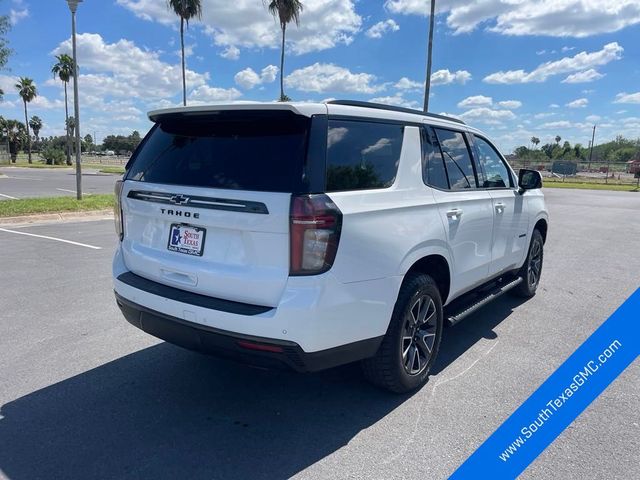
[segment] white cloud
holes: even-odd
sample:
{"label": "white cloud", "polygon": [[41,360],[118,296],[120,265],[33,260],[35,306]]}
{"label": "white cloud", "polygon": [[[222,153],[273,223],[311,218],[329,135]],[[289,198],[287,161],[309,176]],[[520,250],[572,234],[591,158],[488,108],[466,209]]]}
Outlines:
{"label": "white cloud", "polygon": [[601,117],[597,115],[590,115],[586,117],[585,120],[589,122],[597,122],[601,120]]}
{"label": "white cloud", "polygon": [[[279,48],[281,31],[278,24],[267,12],[262,2],[255,0],[237,0],[230,2],[219,0],[202,0],[203,19],[193,24],[200,24],[213,39],[216,45],[252,48]],[[299,27],[292,26],[286,31],[291,53],[300,54],[332,48],[338,45],[350,43],[360,29],[363,19],[356,13],[354,0],[316,0],[312,2],[304,2],[304,8],[301,14]],[[167,9],[166,2],[158,0],[117,0],[117,3],[135,13],[138,17],[168,25],[177,25],[178,21],[174,14]]]}
{"label": "white cloud", "polygon": [[29,103],[29,110],[36,110],[40,109],[44,110],[55,109],[60,109],[64,108],[64,102],[59,99],[55,99],[51,100],[44,96],[39,94],[33,101]]}
{"label": "white cloud", "polygon": [[260,78],[258,74],[251,68],[247,68],[235,74],[234,79],[235,83],[243,88],[247,89],[251,89],[260,84]]}
{"label": "white cloud", "polygon": [[540,129],[566,129],[574,127],[572,126],[571,122],[563,120],[564,121],[560,121],[550,122],[544,123],[539,126]]}
{"label": "white cloud", "polygon": [[540,65],[531,72],[527,72],[521,69],[520,70],[500,71],[489,75],[484,78],[484,82],[496,84],[513,84],[518,83],[541,82],[546,81],[549,77],[560,74],[583,71],[592,67],[597,66],[604,65],[612,61],[621,59],[623,49],[616,41],[605,45],[600,51],[588,53],[584,51],[579,53],[572,57],[566,57],[556,61],[547,62]]}
{"label": "white cloud", "polygon": [[236,100],[242,96],[241,92],[234,88],[227,89],[221,88],[211,87],[207,85],[203,85],[194,90],[189,96],[190,104],[194,105],[218,102],[228,102]]}
{"label": "white cloud", "polygon": [[541,119],[551,117],[557,114],[553,112],[543,112],[541,113],[535,114],[534,117],[536,119]]}
{"label": "white cloud", "polygon": [[[451,0],[436,4],[436,12],[447,14],[447,25],[458,34],[472,31],[481,24],[488,21],[487,30],[507,35],[543,35],[561,37],[584,37],[601,33],[613,32],[630,25],[640,23],[640,3],[636,0],[540,0],[535,2],[492,0]],[[385,0],[385,6],[391,13],[429,15],[429,0]]]}
{"label": "white cloud", "polygon": [[548,106],[551,108],[559,108],[559,105],[554,103],[553,103]]}
{"label": "white cloud", "polygon": [[411,91],[421,91],[425,88],[424,82],[419,82],[411,80],[406,77],[402,77],[395,85],[395,88],[402,90]]}
{"label": "white cloud", "polygon": [[478,107],[489,106],[493,105],[493,101],[491,97],[480,95],[471,96],[464,99],[456,105],[460,108],[473,108]]}
{"label": "white cloud", "polygon": [[238,60],[240,56],[240,50],[236,47],[232,45],[230,45],[222,51],[219,55],[223,58],[230,60]]}
{"label": "white cloud", "polygon": [[396,95],[390,96],[378,97],[370,99],[371,102],[404,107],[409,108],[414,108],[414,109],[419,107],[419,103],[416,101],[406,99],[399,93],[394,94]]}
{"label": "white cloud", "polygon": [[238,72],[234,77],[235,83],[246,89],[251,89],[258,85],[275,81],[279,68],[274,65],[270,65],[262,69],[260,76],[250,67]]}
{"label": "white cloud", "polygon": [[509,109],[511,110],[520,108],[522,106],[522,102],[521,102],[517,100],[507,100],[505,101],[500,101],[499,100],[498,105],[504,108]]}
{"label": "white cloud", "polygon": [[589,102],[587,98],[580,98],[566,104],[567,107],[572,108],[583,108],[587,106]]}
{"label": "white cloud", "polygon": [[437,71],[432,74],[431,79],[431,85],[433,86],[449,84],[453,83],[464,84],[472,78],[471,74],[465,70],[460,70],[452,72],[447,69],[443,69]]}
{"label": "white cloud", "polygon": [[0,74],[0,87],[4,92],[5,96],[14,93],[17,95],[17,91],[16,90],[15,85],[18,81],[18,76],[11,76]]}
{"label": "white cloud", "polygon": [[512,120],[516,118],[515,114],[509,110],[498,110],[485,107],[477,107],[469,110],[459,115],[462,119],[475,121],[492,124],[506,120]]}
{"label": "white cloud", "polygon": [[[107,43],[99,34],[85,33],[77,36],[78,59],[82,59],[81,67],[82,71],[93,72],[88,75],[80,75],[80,84],[84,93],[89,94],[142,98],[146,99],[170,97],[180,92],[182,79],[181,69],[178,64],[172,65],[160,60],[158,52],[142,50],[132,41],[122,39],[114,43]],[[187,85],[190,89],[205,85],[208,79],[208,74],[201,74],[187,69]],[[71,40],[65,40],[51,53],[56,54],[71,52]]]}
{"label": "white cloud", "polygon": [[10,9],[9,16],[9,20],[11,25],[15,25],[23,19],[27,18],[30,14],[29,10],[27,6],[22,6],[21,2],[15,4],[18,8],[14,9],[14,8]]}
{"label": "white cloud", "polygon": [[601,79],[605,76],[605,75],[598,72],[594,69],[589,69],[584,71],[568,75],[561,83],[586,83]]}
{"label": "white cloud", "polygon": [[563,53],[567,53],[565,52],[571,51],[575,49],[575,47],[564,46],[561,48],[561,52]]}
{"label": "white cloud", "polygon": [[303,92],[310,92],[323,93],[327,92],[338,93],[362,93],[369,94],[384,90],[386,86],[376,84],[376,78],[374,75],[365,73],[353,73],[348,69],[333,64],[315,63],[315,64],[296,70],[286,77],[285,82],[287,86]]}
{"label": "white cloud", "polygon": [[617,94],[614,103],[633,104],[640,104],[640,90],[639,92],[626,94],[628,93],[624,92]]}
{"label": "white cloud", "polygon": [[378,22],[366,31],[365,35],[370,38],[380,39],[386,33],[398,31],[400,28],[398,24],[392,19],[386,19],[388,20]]}

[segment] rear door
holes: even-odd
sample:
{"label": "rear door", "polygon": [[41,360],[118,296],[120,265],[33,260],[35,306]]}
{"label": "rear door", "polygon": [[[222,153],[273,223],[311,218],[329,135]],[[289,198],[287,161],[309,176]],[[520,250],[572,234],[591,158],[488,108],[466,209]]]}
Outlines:
{"label": "rear door", "polygon": [[466,137],[463,132],[449,129],[425,127],[425,182],[433,188],[433,192],[447,237],[447,241],[453,258],[452,297],[469,290],[487,279],[491,257],[491,248],[493,225],[492,200],[487,191],[478,189],[476,174]]}
{"label": "rear door", "polygon": [[518,193],[515,180],[512,173],[504,160],[493,145],[487,140],[474,134],[473,139],[474,151],[479,170],[479,178],[482,188],[486,188],[492,198],[494,223],[490,272],[492,276],[519,267],[523,261],[526,254],[529,239],[527,238],[528,226],[527,204],[523,196]]}
{"label": "rear door", "polygon": [[123,255],[127,268],[135,274],[163,284],[209,296],[259,305],[277,306],[289,275],[289,215],[291,194],[311,188],[306,156],[312,119],[289,111],[229,111],[196,115],[171,115],[160,117],[132,161],[125,179],[122,196],[124,223]]}

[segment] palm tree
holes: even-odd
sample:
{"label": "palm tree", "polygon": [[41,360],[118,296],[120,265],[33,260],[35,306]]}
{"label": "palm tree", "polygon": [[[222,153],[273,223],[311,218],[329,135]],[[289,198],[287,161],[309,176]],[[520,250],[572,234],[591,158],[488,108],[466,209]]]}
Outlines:
{"label": "palm tree", "polygon": [[294,21],[297,27],[299,24],[299,18],[303,8],[302,2],[298,0],[271,0],[268,5],[268,10],[273,16],[278,18],[282,32],[281,54],[280,67],[280,102],[290,101],[289,97],[284,94],[284,69],[285,49],[286,29],[288,24]]}
{"label": "palm tree", "polygon": [[0,87],[0,101],[4,100],[3,99],[4,92]]}
{"label": "palm tree", "polygon": [[[74,69],[73,58],[66,54],[61,54],[56,56],[57,61],[53,66],[51,70],[54,76],[59,78],[64,83],[65,105],[65,126],[68,122],[69,115],[68,112],[68,104],[67,87],[68,83],[74,74]],[[69,132],[67,128],[66,133],[66,147],[67,165],[71,165],[71,145]]]}
{"label": "palm tree", "polygon": [[75,130],[75,118],[71,115],[66,121],[66,129],[70,136],[74,138]]}
{"label": "palm tree", "polygon": [[558,145],[561,140],[561,138],[558,134],[555,138],[556,145],[557,143]]}
{"label": "palm tree", "polygon": [[27,103],[31,102],[37,95],[36,85],[34,84],[32,79],[25,77],[20,77],[18,83],[14,84],[17,90],[24,103],[25,119],[27,139],[28,149],[28,163],[32,164],[31,147],[31,140],[29,131],[28,116]]}
{"label": "palm tree", "polygon": [[537,149],[537,145],[540,143],[540,139],[537,137],[532,137],[532,142],[536,147]]}
{"label": "palm tree", "polygon": [[180,17],[180,29],[181,47],[182,69],[183,91],[183,105],[187,106],[186,95],[186,73],[185,60],[184,37],[184,26],[189,24],[189,20],[196,17],[200,20],[202,13],[201,0],[167,0],[168,7],[173,10],[176,15]]}
{"label": "palm tree", "polygon": [[30,120],[29,121],[29,125],[31,128],[36,138],[36,143],[39,143],[39,135],[41,128],[42,130],[43,123],[41,119],[37,116],[32,116]]}

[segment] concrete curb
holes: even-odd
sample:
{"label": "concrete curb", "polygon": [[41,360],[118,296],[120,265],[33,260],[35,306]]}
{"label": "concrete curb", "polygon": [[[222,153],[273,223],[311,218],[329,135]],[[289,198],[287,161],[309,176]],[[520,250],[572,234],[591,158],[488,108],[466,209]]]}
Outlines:
{"label": "concrete curb", "polygon": [[107,210],[101,210],[78,212],[65,212],[41,214],[17,216],[0,218],[0,227],[7,226],[27,225],[34,224],[79,221],[93,221],[109,219],[113,219],[113,211],[109,209]]}

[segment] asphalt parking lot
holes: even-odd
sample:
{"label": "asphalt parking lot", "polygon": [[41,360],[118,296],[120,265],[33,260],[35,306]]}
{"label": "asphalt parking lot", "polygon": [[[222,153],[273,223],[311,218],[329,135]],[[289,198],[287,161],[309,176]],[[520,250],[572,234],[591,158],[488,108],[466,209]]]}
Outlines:
{"label": "asphalt parking lot", "polygon": [[[306,479],[446,479],[640,284],[640,195],[634,193],[546,189],[551,222],[539,295],[524,303],[507,295],[445,332],[440,356],[428,384],[414,395],[396,396],[375,389],[363,380],[356,365],[311,375],[259,370],[192,353],[151,338],[125,322],[116,306],[111,289],[110,260],[116,241],[111,220],[0,229],[0,479],[176,479],[283,479],[293,476]],[[530,479],[640,478],[640,364],[636,360],[521,476]],[[59,238],[72,244],[15,232]]]}
{"label": "asphalt parking lot", "polygon": [[[72,196],[76,194],[76,180],[75,171],[71,169],[24,168],[18,167],[0,167],[0,201],[4,200],[41,197],[66,196]],[[96,194],[113,193],[114,185],[118,175],[100,173],[94,169],[84,169],[82,176],[83,185],[82,189],[84,194]]]}

